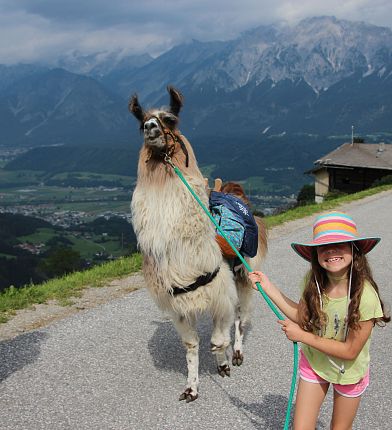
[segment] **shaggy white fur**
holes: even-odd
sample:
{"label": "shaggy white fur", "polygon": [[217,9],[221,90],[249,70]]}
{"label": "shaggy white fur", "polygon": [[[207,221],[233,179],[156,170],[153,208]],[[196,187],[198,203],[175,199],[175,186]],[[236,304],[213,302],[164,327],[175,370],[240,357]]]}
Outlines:
{"label": "shaggy white fur", "polygon": [[[232,364],[241,365],[243,358],[242,345],[244,324],[249,317],[252,291],[248,278],[242,270],[236,275],[237,287],[232,273],[227,262],[223,260],[220,248],[215,239],[215,228],[189,191],[175,174],[170,166],[164,163],[162,152],[170,151],[173,162],[179,167],[187,181],[205,205],[208,206],[208,198],[203,177],[199,169],[191,146],[184,136],[180,135],[175,127],[170,122],[171,130],[166,130],[165,118],[171,121],[173,112],[178,113],[179,109],[177,103],[183,101],[177,90],[169,89],[171,97],[171,110],[144,113],[135,95],[130,102],[130,110],[139,120],[144,128],[144,143],[139,159],[137,184],[133,194],[131,206],[133,224],[139,247],[144,257],[143,271],[147,287],[153,299],[161,309],[170,315],[187,351],[188,374],[187,387],[179,398],[188,402],[198,398],[198,354],[199,340],[196,330],[196,320],[199,313],[207,311],[211,313],[214,325],[211,341],[213,354],[217,357],[218,370],[221,376],[230,375],[230,369],[227,356],[227,349],[230,344],[230,330],[235,318],[235,339]],[[202,275],[213,272],[219,267],[218,275],[208,284],[200,287],[194,291],[173,295],[173,287],[185,288]],[[265,243],[259,248],[259,254],[249,263],[259,267],[265,248]],[[188,154],[189,166],[185,166],[185,150]],[[180,146],[179,140],[183,142],[185,149]]]}

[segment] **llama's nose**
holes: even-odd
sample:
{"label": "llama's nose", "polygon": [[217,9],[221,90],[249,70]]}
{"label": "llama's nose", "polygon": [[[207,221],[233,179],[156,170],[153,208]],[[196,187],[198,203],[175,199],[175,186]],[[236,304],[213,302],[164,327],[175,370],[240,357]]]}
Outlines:
{"label": "llama's nose", "polygon": [[144,136],[150,140],[153,140],[159,137],[161,133],[158,124],[153,120],[148,120],[144,125]]}
{"label": "llama's nose", "polygon": [[148,132],[154,129],[155,128],[157,128],[157,124],[155,122],[149,121],[144,124],[144,129],[147,133]]}

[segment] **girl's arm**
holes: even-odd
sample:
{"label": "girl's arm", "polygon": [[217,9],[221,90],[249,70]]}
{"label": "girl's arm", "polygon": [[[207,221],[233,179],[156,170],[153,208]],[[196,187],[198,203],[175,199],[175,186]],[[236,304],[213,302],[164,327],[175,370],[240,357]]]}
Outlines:
{"label": "girl's arm", "polygon": [[298,304],[290,299],[281,292],[268,278],[264,273],[257,271],[249,274],[249,278],[251,279],[252,283],[252,287],[257,290],[256,282],[260,283],[263,290],[273,302],[286,316],[286,317],[295,322],[299,321],[298,320]]}
{"label": "girl's arm", "polygon": [[343,342],[332,339],[323,338],[312,333],[304,331],[296,324],[287,320],[282,321],[277,322],[282,325],[282,329],[290,340],[304,343],[328,355],[345,360],[354,360],[363,348],[371,333],[373,328],[373,320],[359,322],[359,329],[349,331],[346,341]]}

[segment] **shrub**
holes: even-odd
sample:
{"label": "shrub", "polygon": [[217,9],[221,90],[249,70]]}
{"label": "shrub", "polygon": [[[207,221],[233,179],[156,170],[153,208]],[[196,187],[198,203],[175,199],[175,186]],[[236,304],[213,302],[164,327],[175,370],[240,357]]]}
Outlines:
{"label": "shrub", "polygon": [[374,181],[372,185],[372,187],[374,187],[384,185],[388,185],[392,184],[392,175],[387,175],[383,177]]}
{"label": "shrub", "polygon": [[315,203],[315,185],[313,184],[305,184],[299,192],[297,196],[297,204],[300,205],[311,203]]}
{"label": "shrub", "polygon": [[329,192],[328,192],[324,199],[326,201],[333,200],[340,197],[347,195],[347,193],[337,190],[333,190]]}

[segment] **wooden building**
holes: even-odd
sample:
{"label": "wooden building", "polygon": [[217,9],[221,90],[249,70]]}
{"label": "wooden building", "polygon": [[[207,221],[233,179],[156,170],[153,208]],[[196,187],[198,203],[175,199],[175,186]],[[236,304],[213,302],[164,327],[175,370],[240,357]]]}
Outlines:
{"label": "wooden building", "polygon": [[315,162],[315,167],[307,173],[311,173],[315,178],[315,198],[316,202],[322,202],[327,193],[333,191],[339,191],[347,193],[353,193],[370,187],[376,180],[388,175],[392,175],[392,144],[378,143],[380,144],[357,143],[353,142],[344,144]]}

